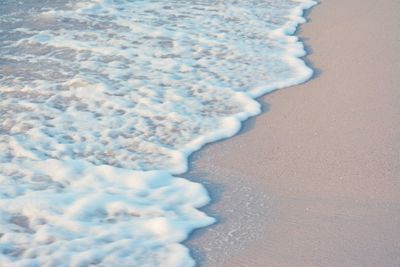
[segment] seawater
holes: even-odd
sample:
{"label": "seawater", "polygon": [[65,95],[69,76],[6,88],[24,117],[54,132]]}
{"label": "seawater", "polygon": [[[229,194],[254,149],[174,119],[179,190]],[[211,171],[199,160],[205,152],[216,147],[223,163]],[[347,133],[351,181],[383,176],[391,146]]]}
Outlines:
{"label": "seawater", "polygon": [[206,143],[232,136],[240,129],[240,122],[260,112],[260,106],[254,98],[269,91],[303,82],[310,78],[312,71],[298,58],[305,55],[303,45],[293,34],[298,24],[304,22],[302,11],[316,3],[310,0],[193,0],[189,1],[131,0],[0,0],[0,266],[121,266],[191,266],[195,264],[186,247],[180,244],[193,229],[210,225],[215,220],[197,209],[208,203],[209,198],[203,186],[175,176],[187,171],[187,157]]}

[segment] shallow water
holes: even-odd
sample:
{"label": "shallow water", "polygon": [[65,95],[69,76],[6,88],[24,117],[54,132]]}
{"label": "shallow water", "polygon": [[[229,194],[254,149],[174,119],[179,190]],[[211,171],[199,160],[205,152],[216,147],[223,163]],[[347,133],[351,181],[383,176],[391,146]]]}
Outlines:
{"label": "shallow water", "polygon": [[305,81],[312,73],[298,57],[305,54],[302,44],[292,34],[297,24],[304,21],[300,16],[302,9],[312,5],[311,1],[163,1],[113,0],[83,1],[4,1],[0,2],[0,149],[5,152],[0,155],[0,264],[23,266],[80,266],[117,264],[121,266],[189,266],[194,264],[185,247],[179,244],[193,229],[208,225],[215,221],[196,209],[208,203],[208,194],[201,185],[171,175],[186,172],[188,155],[208,142],[231,136],[239,130],[241,121],[260,112],[259,105],[253,98],[267,91]]}

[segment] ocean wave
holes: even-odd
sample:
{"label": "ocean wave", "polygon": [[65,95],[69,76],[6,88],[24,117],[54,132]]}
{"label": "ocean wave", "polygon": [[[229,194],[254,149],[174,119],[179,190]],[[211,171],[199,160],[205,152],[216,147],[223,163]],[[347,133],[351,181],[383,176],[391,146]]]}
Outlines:
{"label": "ocean wave", "polygon": [[209,202],[208,194],[201,185],[173,176],[187,171],[187,157],[206,143],[232,136],[239,131],[241,121],[260,112],[260,105],[253,98],[273,90],[306,81],[313,73],[299,57],[306,55],[303,46],[293,34],[298,24],[304,22],[302,11],[316,2],[295,0],[197,1],[95,0],[89,1],[27,1],[23,3],[9,0],[0,10],[0,148],[3,152],[0,158],[0,264],[6,266],[111,266],[194,266],[186,247],[179,245],[193,229],[211,224],[215,220],[196,209]]}

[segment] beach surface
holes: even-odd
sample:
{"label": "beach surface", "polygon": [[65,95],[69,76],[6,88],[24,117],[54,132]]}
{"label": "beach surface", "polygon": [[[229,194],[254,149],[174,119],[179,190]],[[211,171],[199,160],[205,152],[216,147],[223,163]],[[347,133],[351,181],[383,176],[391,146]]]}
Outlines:
{"label": "beach surface", "polygon": [[219,222],[212,226],[195,232],[187,243],[200,266],[341,266],[400,266],[400,59],[400,1],[394,0],[381,1],[367,0],[327,0],[314,7],[308,17],[310,22],[301,26],[298,33],[308,48],[309,54],[306,59],[309,65],[315,69],[315,76],[305,84],[277,91],[259,99],[265,109],[263,114],[246,122],[240,134],[228,140],[209,145],[191,157],[191,171],[184,176],[204,184],[214,201],[204,209],[208,214],[217,218]]}

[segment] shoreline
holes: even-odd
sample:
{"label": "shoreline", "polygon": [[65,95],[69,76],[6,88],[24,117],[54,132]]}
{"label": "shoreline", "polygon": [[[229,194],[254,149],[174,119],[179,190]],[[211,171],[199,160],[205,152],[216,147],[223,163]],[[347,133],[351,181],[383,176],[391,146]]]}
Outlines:
{"label": "shoreline", "polygon": [[400,111],[398,105],[400,80],[396,74],[400,71],[398,52],[400,45],[396,38],[400,35],[396,24],[400,17],[395,11],[400,9],[400,4],[393,1],[378,5],[372,0],[365,1],[357,0],[352,3],[324,1],[306,12],[309,22],[301,25],[297,35],[308,49],[305,61],[315,72],[314,77],[304,84],[275,91],[257,99],[263,105],[263,113],[244,122],[242,129],[235,137],[208,145],[190,157],[190,171],[182,176],[206,186],[212,198],[212,203],[203,209],[207,214],[217,218],[218,224],[195,231],[185,243],[190,249],[199,266],[395,266],[400,262],[400,230],[399,195],[400,185],[396,180],[400,175]]}

